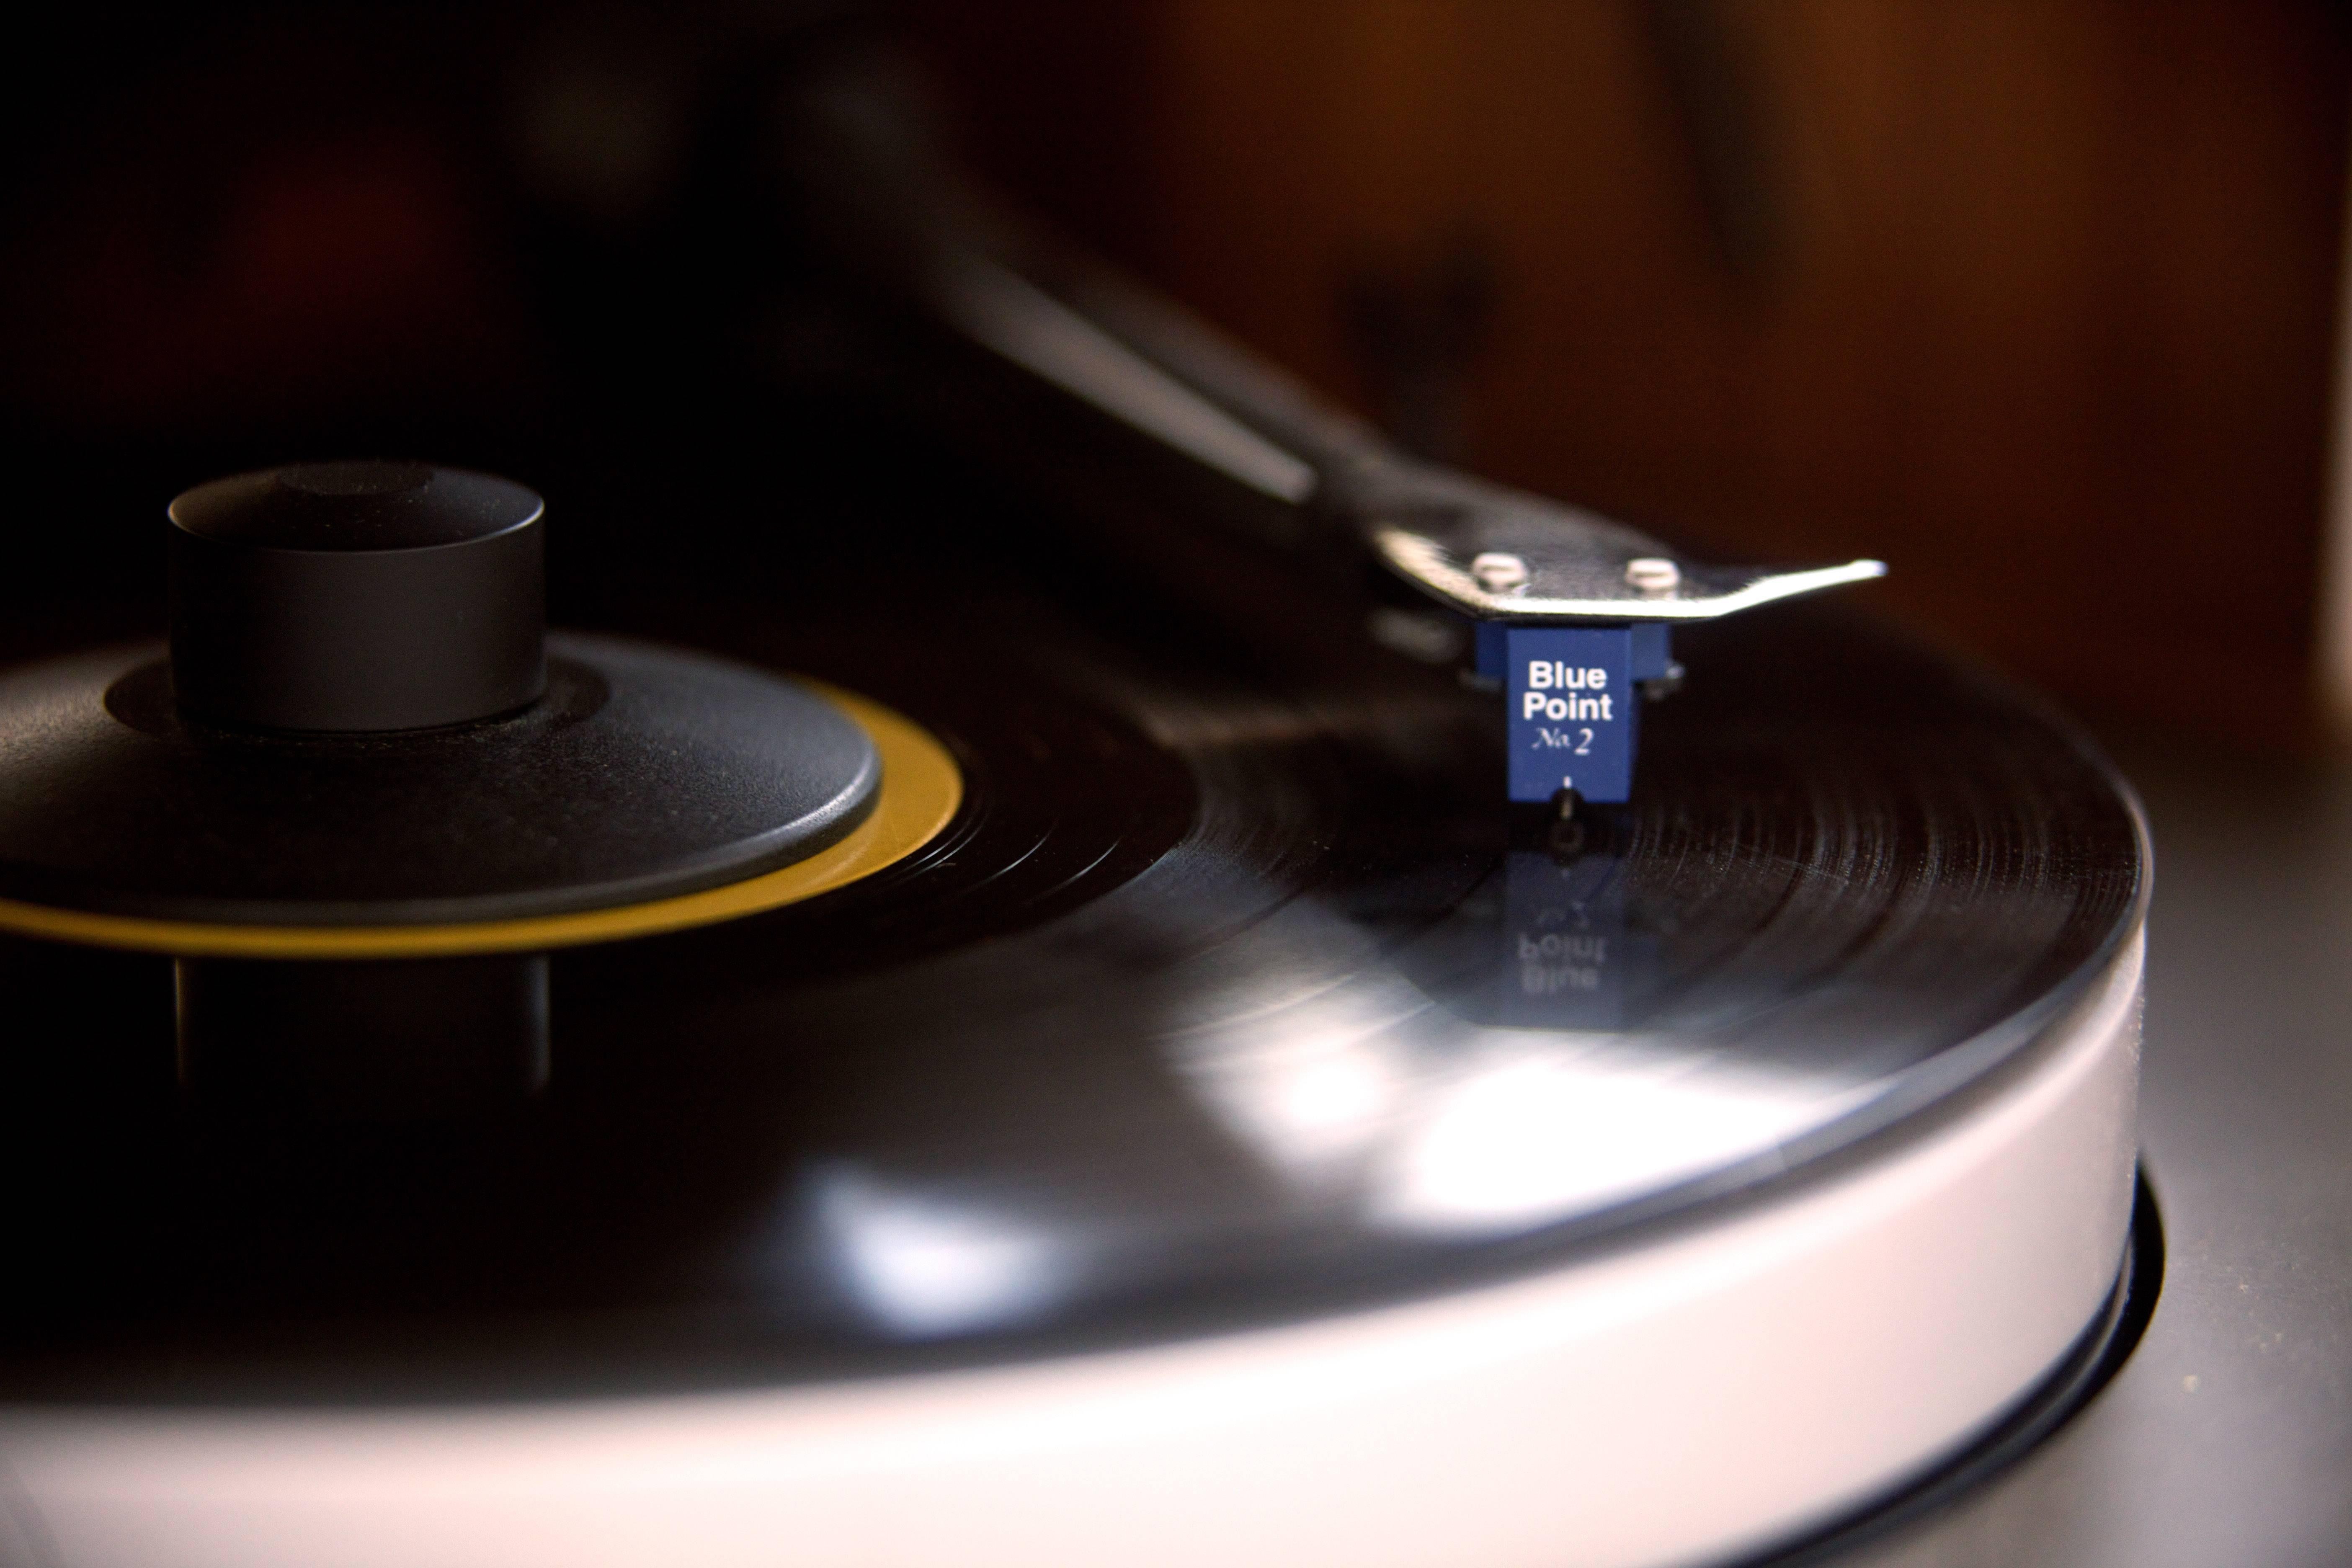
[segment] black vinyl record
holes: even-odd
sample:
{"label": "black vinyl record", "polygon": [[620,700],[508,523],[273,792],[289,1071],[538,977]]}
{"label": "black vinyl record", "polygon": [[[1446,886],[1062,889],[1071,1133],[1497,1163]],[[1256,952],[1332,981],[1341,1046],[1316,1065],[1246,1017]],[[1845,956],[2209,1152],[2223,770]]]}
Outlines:
{"label": "black vinyl record", "polygon": [[315,1125],[211,1114],[173,1089],[169,961],[12,939],[0,945],[14,1082],[0,1138],[16,1210],[0,1384],[14,1399],[347,1402],[750,1385],[1131,1344],[1423,1295],[1544,1267],[1773,1188],[1933,1121],[2055,1018],[2129,932],[2144,880],[2138,819],[2113,773],[2064,729],[1987,680],[1849,617],[1790,611],[1685,637],[1688,689],[1651,708],[1635,803],[1575,819],[1504,805],[1494,699],[1382,655],[1343,675],[1271,681],[1184,632],[1130,623],[1124,642],[1044,595],[962,583],[890,619],[676,604],[629,626],[856,689],[920,721],[959,757],[968,793],[958,819],[921,853],[850,889],[735,922],[551,955],[551,1073],[538,1094],[458,1123]]}

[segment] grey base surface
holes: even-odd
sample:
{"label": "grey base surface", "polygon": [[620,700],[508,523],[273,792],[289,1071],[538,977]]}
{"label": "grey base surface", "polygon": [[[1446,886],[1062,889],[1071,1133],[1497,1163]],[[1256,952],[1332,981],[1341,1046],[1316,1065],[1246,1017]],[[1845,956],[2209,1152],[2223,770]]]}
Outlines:
{"label": "grey base surface", "polygon": [[2270,760],[2191,760],[2156,744],[2123,742],[2115,749],[2148,805],[2158,847],[2141,1110],[2145,1167],[2162,1205],[2169,1256],[2162,1296],[2142,1344],[2111,1385],[2063,1431],[2011,1471],[1937,1515],[1840,1560],[1854,1568],[2313,1568],[2352,1562],[2352,770],[2287,769]]}

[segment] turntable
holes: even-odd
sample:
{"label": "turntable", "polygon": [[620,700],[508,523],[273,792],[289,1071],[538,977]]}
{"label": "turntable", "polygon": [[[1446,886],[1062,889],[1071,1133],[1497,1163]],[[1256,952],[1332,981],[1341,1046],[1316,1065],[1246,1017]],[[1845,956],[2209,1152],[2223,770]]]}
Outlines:
{"label": "turntable", "polygon": [[[1953,1496],[2029,1449],[2095,1395],[2146,1326],[2163,1257],[2134,1123],[2148,851],[2137,805],[2095,749],[2029,697],[1808,594],[1879,570],[1709,568],[1632,529],[1411,459],[1142,294],[968,206],[843,104],[886,100],[853,72],[795,97],[825,155],[794,189],[807,248],[781,311],[836,347],[847,378],[685,450],[580,457],[545,492],[459,468],[335,458],[194,485],[152,528],[173,574],[169,641],[57,640],[0,677],[0,967],[12,1016],[6,1178],[20,1194],[0,1363],[11,1550],[37,1563],[1654,1564],[1822,1558]],[[694,520],[720,508],[772,521],[716,550]],[[558,630],[547,631],[541,550],[557,560]]]}

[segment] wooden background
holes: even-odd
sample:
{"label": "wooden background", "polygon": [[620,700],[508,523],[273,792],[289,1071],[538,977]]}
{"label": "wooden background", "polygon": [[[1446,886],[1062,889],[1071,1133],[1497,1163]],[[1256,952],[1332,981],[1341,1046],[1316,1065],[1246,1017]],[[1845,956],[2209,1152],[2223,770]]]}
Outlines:
{"label": "wooden background", "polygon": [[2198,5],[2092,0],[1144,0],[1127,5],[1011,0],[919,9],[918,30],[971,156],[1027,203],[1333,395],[1381,416],[1416,443],[1512,481],[1609,510],[1720,555],[1796,560],[1878,553],[1895,567],[1876,602],[2051,689],[2084,710],[2292,745],[2312,735],[2315,597],[2347,132],[2346,19],[2332,7],[2273,0]]}

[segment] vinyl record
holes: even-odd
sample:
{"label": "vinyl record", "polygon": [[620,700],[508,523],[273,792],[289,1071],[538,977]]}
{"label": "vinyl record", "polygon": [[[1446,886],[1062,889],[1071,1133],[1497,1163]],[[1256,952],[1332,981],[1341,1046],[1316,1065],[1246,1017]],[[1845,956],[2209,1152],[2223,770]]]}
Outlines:
{"label": "vinyl record", "polygon": [[1689,689],[1653,707],[1636,803],[1565,825],[1543,809],[1502,810],[1492,699],[1421,678],[1276,687],[1111,645],[1036,603],[982,597],[902,626],[801,621],[789,635],[699,609],[688,618],[718,650],[822,677],[898,707],[950,745],[967,775],[964,809],[931,846],[863,883],[788,909],[682,933],[556,952],[550,973],[551,1067],[541,1091],[458,1123],[308,1125],[192,1108],[174,1092],[167,962],[10,939],[0,957],[16,1063],[1,1157],[19,1202],[0,1384],[16,1401],[205,1404],[416,1402],[771,1386],[1159,1343],[1412,1300],[1558,1268],[1760,1198],[1940,1124],[2082,998],[2130,938],[2143,890],[2137,815],[2110,773],[2067,731],[1984,679],[1848,620],[1800,614],[1688,638]]}

